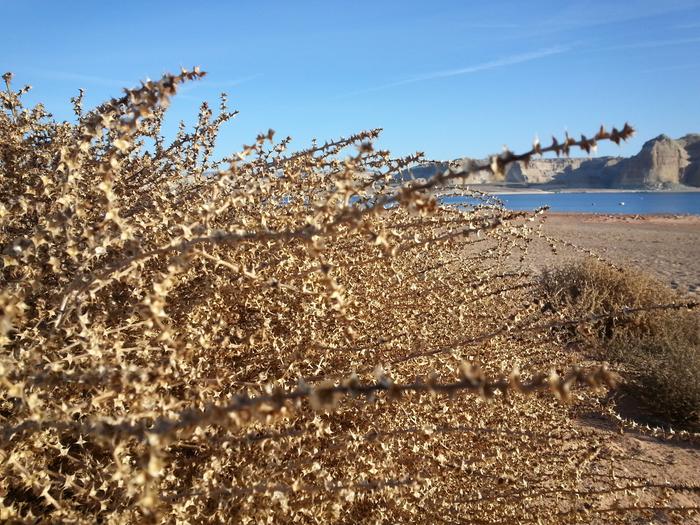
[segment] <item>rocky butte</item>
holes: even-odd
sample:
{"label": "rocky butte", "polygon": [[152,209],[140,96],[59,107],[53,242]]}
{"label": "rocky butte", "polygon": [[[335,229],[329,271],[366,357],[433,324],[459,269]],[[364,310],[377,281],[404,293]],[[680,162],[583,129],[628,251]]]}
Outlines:
{"label": "rocky butte", "polygon": [[[689,134],[679,139],[673,139],[665,135],[661,135],[646,142],[639,153],[631,157],[559,158],[535,159],[526,164],[519,162],[511,165],[506,172],[505,183],[500,184],[510,187],[525,187],[547,189],[583,188],[590,189],[681,189],[685,187],[700,187],[700,134]],[[463,158],[450,162],[434,162],[426,163],[403,173],[403,177],[425,178],[447,168],[450,164],[458,166],[471,159]],[[493,184],[484,173],[483,178],[474,180],[474,184],[485,183]]]}

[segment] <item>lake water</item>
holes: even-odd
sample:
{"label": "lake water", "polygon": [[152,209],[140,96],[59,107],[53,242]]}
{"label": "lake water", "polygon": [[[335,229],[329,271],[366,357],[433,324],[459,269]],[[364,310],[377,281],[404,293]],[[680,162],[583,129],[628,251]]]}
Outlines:
{"label": "lake water", "polygon": [[[521,194],[495,195],[509,208],[515,210],[531,210],[544,206],[549,206],[552,212],[568,212],[636,214],[687,214],[700,215],[700,192],[645,192],[573,193]],[[445,197],[444,202],[450,204],[470,204],[469,198],[460,197]]]}

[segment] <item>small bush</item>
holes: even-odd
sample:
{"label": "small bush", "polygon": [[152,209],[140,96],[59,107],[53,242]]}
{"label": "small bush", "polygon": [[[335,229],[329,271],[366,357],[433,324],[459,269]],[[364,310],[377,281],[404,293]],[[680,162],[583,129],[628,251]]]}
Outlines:
{"label": "small bush", "polygon": [[596,349],[599,358],[613,361],[623,366],[627,380],[624,387],[666,420],[692,427],[700,425],[700,316],[695,312],[685,309],[653,309],[649,311],[624,313],[633,310],[661,304],[683,304],[683,297],[658,281],[639,271],[617,269],[597,261],[589,261],[546,271],[543,275],[541,283],[551,306],[564,315],[582,318],[594,316],[604,317],[596,322],[576,325],[569,334]]}

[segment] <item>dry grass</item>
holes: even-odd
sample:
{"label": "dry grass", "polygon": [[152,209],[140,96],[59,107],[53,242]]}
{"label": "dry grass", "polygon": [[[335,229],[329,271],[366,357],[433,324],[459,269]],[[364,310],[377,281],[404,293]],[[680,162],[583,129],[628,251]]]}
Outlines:
{"label": "dry grass", "polygon": [[[589,150],[599,140],[623,141],[633,130],[599,131],[593,139],[555,141],[518,156],[509,151],[460,171],[449,170],[425,181],[394,185],[397,174],[422,156],[394,159],[371,144],[379,131],[370,131],[289,154],[288,138],[276,143],[271,131],[224,160],[212,159],[218,128],[233,117],[223,96],[218,113],[203,103],[196,126],[167,143],[159,131],[169,100],[181,83],[202,76],[196,69],[149,82],[89,112],[75,98],[75,123],[55,123],[41,106],[25,107],[8,74],[0,114],[0,419],[0,518],[8,521],[95,522],[494,523],[626,522],[652,516],[658,507],[679,521],[694,511],[692,506],[669,508],[668,491],[697,492],[698,488],[654,484],[594,468],[597,458],[610,457],[603,434],[581,430],[570,418],[572,407],[597,407],[597,388],[610,383],[606,369],[577,370],[549,333],[561,320],[533,297],[534,277],[504,266],[512,254],[524,254],[539,232],[540,213],[512,212],[473,192],[483,204],[462,210],[442,206],[431,190],[486,169],[498,177],[508,163],[548,151],[567,153],[573,146]],[[642,506],[635,497],[640,491],[649,495]],[[609,495],[622,495],[609,507]]]}
{"label": "dry grass", "polygon": [[[576,327],[575,334],[590,347],[599,349],[599,358],[622,364],[628,380],[624,387],[655,411],[657,415],[669,422],[697,429],[700,421],[700,317],[696,312],[685,310],[655,309],[632,316],[608,317],[598,322]],[[573,264],[544,274],[542,284],[549,300],[568,315],[579,317],[588,315],[599,316],[631,309],[644,308],[657,304],[683,304],[684,298],[660,282],[638,271],[617,269],[600,262],[591,261],[581,264]]]}

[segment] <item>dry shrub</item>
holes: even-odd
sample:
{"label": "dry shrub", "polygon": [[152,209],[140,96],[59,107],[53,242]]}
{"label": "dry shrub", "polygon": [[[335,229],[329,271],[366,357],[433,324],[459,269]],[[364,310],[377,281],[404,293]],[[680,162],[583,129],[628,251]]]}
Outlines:
{"label": "dry shrub", "polygon": [[598,261],[585,261],[545,272],[541,281],[548,299],[567,315],[579,317],[618,314],[586,325],[578,325],[573,331],[591,346],[599,349],[599,358],[623,364],[628,378],[625,388],[643,401],[664,419],[673,423],[697,428],[700,422],[700,317],[696,312],[684,309],[653,309],[628,316],[624,315],[625,310],[643,309],[658,304],[683,304],[689,302],[678,293],[657,280],[639,271],[628,269],[619,269]]}
{"label": "dry shrub", "polygon": [[[233,117],[223,96],[217,113],[204,103],[192,131],[184,125],[171,143],[160,134],[164,113],[179,84],[203,76],[197,69],[150,81],[90,111],[83,111],[81,96],[74,98],[75,122],[54,122],[41,105],[26,108],[7,74],[0,115],[0,348],[0,516],[3,520],[73,522],[293,522],[297,523],[364,522],[624,522],[668,507],[668,487],[598,469],[595,458],[610,457],[604,435],[576,427],[561,399],[595,408],[597,395],[578,386],[598,387],[610,382],[606,369],[577,370],[547,332],[556,318],[531,294],[536,282],[525,270],[507,266],[537,238],[540,214],[507,211],[490,197],[466,190],[478,203],[460,208],[444,207],[431,191],[485,170],[499,177],[508,163],[548,151],[567,154],[573,146],[589,151],[600,140],[624,141],[631,127],[535,147],[521,156],[508,151],[459,171],[449,169],[430,179],[398,185],[394,181],[422,156],[394,159],[371,144],[379,131],[369,131],[288,154],[289,138],[275,143],[272,130],[223,160],[212,158],[219,127]],[[668,514],[680,518],[693,509],[675,507]],[[635,498],[640,490],[650,495],[642,507]],[[620,494],[613,509],[608,504],[610,494]]]}

